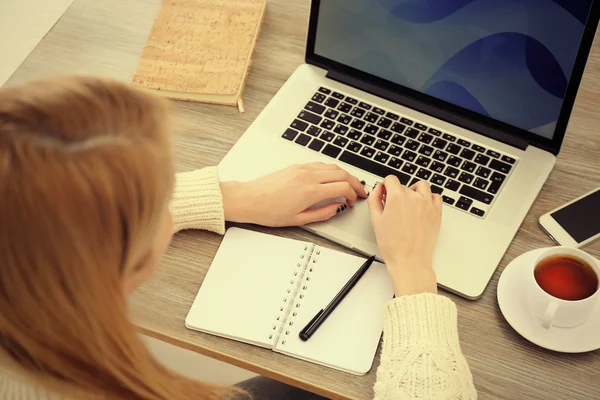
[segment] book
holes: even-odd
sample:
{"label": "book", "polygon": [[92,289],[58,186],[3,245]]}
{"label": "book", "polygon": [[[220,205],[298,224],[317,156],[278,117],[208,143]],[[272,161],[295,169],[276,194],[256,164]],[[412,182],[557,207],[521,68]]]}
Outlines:
{"label": "book", "polygon": [[248,75],[253,53],[257,43],[266,8],[266,0],[163,0],[143,51],[136,71],[133,77],[133,83],[152,90],[161,95],[178,100],[202,102],[236,106],[243,112],[242,94]]}
{"label": "book", "polygon": [[357,375],[365,374],[371,369],[383,328],[384,304],[393,297],[393,288],[383,263],[374,262],[357,284],[308,341],[301,341],[299,333],[321,309],[325,307],[363,264],[366,259],[304,242],[231,227],[227,232],[184,322],[188,328],[270,349],[280,353]]}

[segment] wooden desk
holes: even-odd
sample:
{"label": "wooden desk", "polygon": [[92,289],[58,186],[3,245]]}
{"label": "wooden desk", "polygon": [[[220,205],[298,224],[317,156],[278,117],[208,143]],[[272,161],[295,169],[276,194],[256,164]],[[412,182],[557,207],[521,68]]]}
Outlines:
{"label": "wooden desk", "polygon": [[[458,305],[461,343],[481,399],[600,399],[600,352],[576,355],[566,355],[544,350],[524,340],[509,326],[500,313],[496,298],[497,281],[504,266],[518,255],[531,249],[553,245],[537,225],[538,216],[557,206],[600,185],[600,52],[596,44],[587,69],[563,149],[554,170],[481,299],[473,302],[448,294]],[[347,399],[371,399],[376,369],[359,378],[252,346],[186,330],[184,319],[221,240],[219,236],[207,232],[189,231],[177,235],[155,279],[134,295],[131,302],[132,314],[141,331],[149,335],[282,381],[331,397]],[[234,108],[196,104],[179,104],[182,115],[190,124],[176,142],[177,170],[184,171],[217,164],[303,59],[308,16],[309,1],[271,0],[244,97],[247,113],[241,114]],[[77,0],[64,16],[8,82],[14,83],[38,76],[69,73],[101,74],[130,81],[160,0]],[[276,229],[270,233],[312,240],[331,247],[335,246],[299,229]],[[600,241],[586,250],[600,257]]]}

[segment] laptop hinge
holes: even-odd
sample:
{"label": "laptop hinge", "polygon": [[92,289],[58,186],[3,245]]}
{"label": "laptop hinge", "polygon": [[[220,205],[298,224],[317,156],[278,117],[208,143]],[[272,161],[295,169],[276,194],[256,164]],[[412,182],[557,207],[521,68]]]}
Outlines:
{"label": "laptop hinge", "polygon": [[389,90],[380,87],[373,84],[340,72],[333,70],[329,70],[326,77],[393,102],[432,116],[442,120],[483,135],[522,150],[525,150],[529,144],[527,141],[483,124],[473,121],[465,119],[441,108],[421,102],[411,97]]}

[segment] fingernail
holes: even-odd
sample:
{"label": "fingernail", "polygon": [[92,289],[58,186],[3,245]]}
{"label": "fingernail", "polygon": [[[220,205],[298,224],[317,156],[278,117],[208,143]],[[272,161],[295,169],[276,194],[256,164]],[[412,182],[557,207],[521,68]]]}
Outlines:
{"label": "fingernail", "polygon": [[343,211],[347,208],[347,205],[344,204],[344,205],[338,207],[337,212],[335,213],[339,213]]}
{"label": "fingernail", "polygon": [[373,185],[373,190],[376,188],[379,183],[380,182],[376,182],[374,186]]}
{"label": "fingernail", "polygon": [[366,185],[366,182],[363,180],[360,181],[360,182],[363,186]]}

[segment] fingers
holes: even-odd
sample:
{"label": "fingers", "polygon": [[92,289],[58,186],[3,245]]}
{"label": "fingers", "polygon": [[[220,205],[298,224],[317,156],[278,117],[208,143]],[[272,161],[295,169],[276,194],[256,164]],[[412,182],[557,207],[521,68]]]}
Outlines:
{"label": "fingers", "polygon": [[442,209],[443,203],[442,198],[440,194],[433,194],[433,202],[436,209],[437,210],[441,211]]}
{"label": "fingers", "polygon": [[432,198],[432,194],[430,186],[426,181],[422,180],[418,182],[411,186],[411,189],[418,193],[422,194],[426,199],[430,199]]}
{"label": "fingers", "polygon": [[405,187],[402,185],[397,177],[393,175],[389,175],[384,179],[383,184],[385,188],[386,192],[388,196],[393,195],[399,195],[405,192]]}
{"label": "fingers", "polygon": [[339,197],[345,197],[349,206],[354,206],[356,203],[358,197],[356,192],[352,186],[349,182],[342,181],[340,182],[327,183],[322,185],[318,188],[319,200],[316,202],[327,199],[331,199]]}
{"label": "fingers", "polygon": [[324,183],[345,182],[349,183],[357,195],[363,198],[367,198],[367,193],[363,183],[354,176],[336,166],[335,165],[336,169],[316,171],[320,183]]}
{"label": "fingers", "polygon": [[376,184],[371,193],[367,201],[370,213],[373,218],[382,214],[384,210],[383,201],[383,197],[385,193],[385,189],[384,185],[380,184]]}
{"label": "fingers", "polygon": [[312,209],[308,209],[299,214],[296,218],[295,225],[305,225],[314,222],[325,221],[329,219],[339,213],[347,209],[348,206],[346,204],[339,202],[335,202],[324,206]]}

